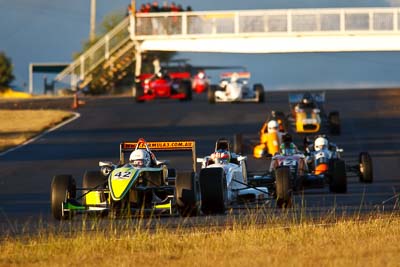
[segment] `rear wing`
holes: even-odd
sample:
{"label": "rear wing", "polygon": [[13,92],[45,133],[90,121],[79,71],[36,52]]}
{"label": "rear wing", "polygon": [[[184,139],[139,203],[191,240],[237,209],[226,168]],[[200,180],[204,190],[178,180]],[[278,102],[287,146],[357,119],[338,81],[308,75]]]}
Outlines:
{"label": "rear wing", "polygon": [[[289,93],[288,98],[289,96],[289,104],[295,104],[299,103],[303,99],[304,93]],[[310,93],[316,103],[321,104],[325,102],[325,92],[312,92],[314,93]]]}
{"label": "rear wing", "polygon": [[250,79],[251,75],[251,73],[249,72],[223,72],[225,73],[221,73],[220,78],[222,79],[226,79],[231,78],[231,77],[234,73],[238,75],[238,78],[245,79]]}
{"label": "rear wing", "polygon": [[124,142],[120,143],[120,164],[124,164],[125,157],[125,153],[129,153],[135,150],[136,146],[139,145],[138,148],[146,149],[146,145],[152,151],[192,151],[193,172],[196,172],[196,152],[195,141],[189,140],[184,141],[166,141],[144,142]]}

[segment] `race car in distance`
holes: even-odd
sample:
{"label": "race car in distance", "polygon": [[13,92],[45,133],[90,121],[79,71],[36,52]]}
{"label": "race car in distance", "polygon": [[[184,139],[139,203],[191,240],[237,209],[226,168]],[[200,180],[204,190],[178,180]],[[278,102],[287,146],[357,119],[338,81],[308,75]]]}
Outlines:
{"label": "race car in distance", "polygon": [[197,158],[197,162],[202,164],[199,175],[199,179],[201,199],[201,209],[204,214],[224,213],[230,204],[239,203],[243,201],[267,201],[271,198],[267,187],[252,187],[247,184],[246,156],[242,156],[231,152],[229,140],[223,138],[216,141],[215,150],[210,156],[206,156],[202,158]]}
{"label": "race car in distance", "polygon": [[250,88],[248,83],[251,76],[249,72],[227,72],[221,74],[221,79],[219,85],[213,85],[209,87],[208,94],[208,99],[209,103],[224,102],[255,102],[259,103],[264,102],[264,88],[262,84],[254,84],[252,88]]}
{"label": "race car in distance", "polygon": [[[120,144],[120,161],[117,165],[110,162],[99,162],[100,171],[86,171],[83,177],[82,187],[77,189],[75,179],[70,175],[54,175],[51,185],[51,209],[53,217],[58,220],[71,218],[76,213],[92,213],[104,215],[111,213],[115,217],[147,213],[152,214],[179,214],[183,216],[196,215],[199,210],[199,203],[196,182],[195,141],[147,142],[141,138],[137,142],[124,142]],[[193,171],[177,173],[175,169],[167,167],[167,162],[157,160],[152,151],[192,151]],[[130,163],[125,163],[126,153],[130,153]],[[81,196],[77,197],[76,191],[82,191]]]}
{"label": "race car in distance", "polygon": [[138,77],[138,81],[133,89],[133,96],[138,103],[158,98],[159,99],[178,99],[182,101],[192,100],[192,89],[191,76],[189,72],[173,72],[169,73],[165,70],[161,70],[154,74],[142,74]]}
{"label": "race car in distance", "polygon": [[306,153],[298,151],[284,151],[272,157],[269,170],[266,174],[253,176],[249,179],[249,183],[256,186],[267,186],[272,193],[276,195],[278,207],[286,207],[291,205],[292,197],[291,193],[310,188],[323,188],[328,184],[330,192],[337,193],[347,193],[347,178],[350,176],[358,176],[360,181],[364,183],[372,183],[373,179],[372,166],[372,161],[370,155],[366,152],[361,152],[359,156],[359,160],[358,164],[346,165],[340,154],[343,150],[333,143],[329,143],[325,137],[318,137]]}
{"label": "race car in distance", "polygon": [[325,92],[319,92],[311,93],[307,92],[305,93],[289,93],[289,101],[290,113],[289,120],[293,123],[295,132],[302,134],[313,134],[321,132],[328,132],[333,135],[340,135],[341,128],[340,123],[339,112],[335,111],[326,114],[324,109],[325,97]]}
{"label": "race car in distance", "polygon": [[287,130],[286,121],[285,115],[281,112],[272,111],[270,116],[267,117],[267,119],[262,126],[259,133],[259,140],[258,144],[254,146],[253,151],[253,157],[258,159],[262,158],[267,155],[271,156],[279,152],[279,148],[281,143],[281,137]]}
{"label": "race car in distance", "polygon": [[204,70],[199,70],[197,74],[195,75],[194,76],[192,80],[192,88],[195,93],[200,94],[209,90],[210,82]]}

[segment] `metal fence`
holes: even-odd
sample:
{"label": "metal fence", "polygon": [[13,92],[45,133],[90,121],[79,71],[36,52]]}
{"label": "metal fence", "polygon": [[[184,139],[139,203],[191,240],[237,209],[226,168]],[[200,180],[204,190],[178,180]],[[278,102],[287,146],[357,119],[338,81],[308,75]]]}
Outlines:
{"label": "metal fence", "polygon": [[200,12],[186,12],[152,13],[138,14],[136,17],[136,26],[131,30],[135,32],[133,36],[137,39],[144,39],[159,38],[165,36],[180,38],[189,36],[220,35],[233,35],[240,36],[257,35],[267,35],[330,34],[328,35],[336,34],[345,35],[357,33],[358,34],[376,34],[392,32],[397,35],[400,27],[399,18],[400,8],[348,8],[346,9],[307,9],[236,11]]}
{"label": "metal fence", "polygon": [[400,8],[348,8],[344,9],[300,9],[278,10],[257,10],[223,11],[185,12],[173,12],[137,14],[136,18],[132,16],[126,18],[118,25],[72,63],[64,70],[56,76],[55,80],[73,85],[87,78],[91,72],[104,62],[109,59],[111,55],[125,44],[131,40],[137,40],[175,38],[203,38],[219,36],[230,36],[243,37],[255,35],[264,36],[322,35],[381,34],[398,34],[400,26],[399,18]]}

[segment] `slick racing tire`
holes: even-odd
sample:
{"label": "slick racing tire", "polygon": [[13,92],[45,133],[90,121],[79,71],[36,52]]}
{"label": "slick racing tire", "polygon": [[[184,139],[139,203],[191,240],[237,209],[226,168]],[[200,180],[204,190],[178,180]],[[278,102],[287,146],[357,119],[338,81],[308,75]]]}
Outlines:
{"label": "slick racing tire", "polygon": [[106,196],[104,192],[95,192],[97,188],[101,190],[106,188],[107,179],[108,178],[103,175],[101,171],[86,171],[83,177],[82,187],[84,188],[88,188],[93,189],[93,191],[89,190],[83,190],[83,204],[86,205],[88,204],[86,200],[88,195],[90,194],[96,198],[98,198],[98,202],[102,202],[106,201]]}
{"label": "slick racing tire", "polygon": [[175,185],[176,203],[179,214],[183,217],[194,216],[198,215],[199,211],[198,191],[198,187],[196,179],[196,174],[193,172],[181,172],[183,173],[178,173],[176,178]]}
{"label": "slick racing tire", "polygon": [[264,88],[262,84],[255,84],[254,86],[254,90],[256,94],[256,95],[258,98],[258,103],[263,103],[265,101],[264,96]]}
{"label": "slick racing tire", "polygon": [[340,121],[339,112],[335,111],[334,112],[330,112],[328,117],[329,123],[329,129],[331,134],[334,135],[340,135],[341,133],[341,126]]}
{"label": "slick racing tire", "polygon": [[65,200],[74,199],[76,198],[76,183],[74,179],[71,175],[57,175],[53,177],[51,185],[51,211],[54,218],[58,220],[62,220],[71,219],[73,214],[72,212],[64,211],[63,213],[63,204]]}
{"label": "slick racing tire", "polygon": [[201,209],[204,214],[224,214],[227,208],[227,186],[225,174],[223,168],[205,168],[200,171],[199,182],[200,180],[201,204],[202,202]]}
{"label": "slick racing tire", "polygon": [[346,193],[347,191],[347,179],[345,163],[343,160],[336,159],[331,161],[330,165],[331,175],[331,179],[329,187],[330,191],[330,192],[337,193]]}
{"label": "slick racing tire", "polygon": [[136,102],[139,103],[143,103],[144,101],[140,99],[144,94],[144,88],[139,84],[141,83],[136,83],[136,85],[134,89],[133,88],[134,93],[133,94]]}
{"label": "slick racing tire", "polygon": [[280,166],[282,167],[278,167],[275,171],[276,187],[276,207],[279,208],[287,208],[291,207],[292,203],[292,192],[290,180],[290,168],[287,166]]}
{"label": "slick racing tire", "polygon": [[209,103],[214,104],[215,102],[215,93],[217,89],[217,86],[213,85],[211,85],[208,90],[207,94],[208,100]]}
{"label": "slick racing tire", "polygon": [[184,98],[180,100],[182,101],[188,101],[192,100],[192,86],[190,81],[189,81],[183,80],[185,81],[181,81],[179,85],[179,92],[183,93],[187,96]]}
{"label": "slick racing tire", "polygon": [[359,156],[359,178],[360,182],[367,183],[372,183],[373,181],[373,169],[372,160],[370,154],[366,152],[361,152]]}
{"label": "slick racing tire", "polygon": [[242,154],[243,152],[243,135],[241,134],[235,134],[234,136],[234,140],[233,149],[234,153],[238,154]]}

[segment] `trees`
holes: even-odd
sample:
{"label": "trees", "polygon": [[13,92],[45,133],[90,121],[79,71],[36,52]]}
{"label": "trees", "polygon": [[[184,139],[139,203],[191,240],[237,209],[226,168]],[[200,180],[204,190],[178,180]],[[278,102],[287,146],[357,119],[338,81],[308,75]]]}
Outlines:
{"label": "trees", "polygon": [[4,52],[0,51],[0,88],[3,87],[7,87],[14,79],[15,78],[13,74],[13,66],[11,62],[11,59],[8,58]]}

